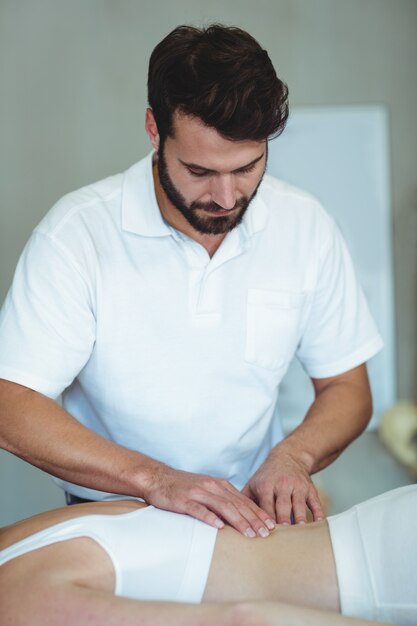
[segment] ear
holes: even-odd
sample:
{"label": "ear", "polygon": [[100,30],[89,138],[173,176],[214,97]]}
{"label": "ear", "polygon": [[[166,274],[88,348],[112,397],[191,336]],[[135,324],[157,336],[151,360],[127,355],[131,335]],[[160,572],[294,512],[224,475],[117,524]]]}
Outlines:
{"label": "ear", "polygon": [[153,111],[149,108],[146,109],[145,124],[145,129],[153,147],[155,151],[158,151],[160,143],[160,139],[158,130],[156,122],[154,116]]}

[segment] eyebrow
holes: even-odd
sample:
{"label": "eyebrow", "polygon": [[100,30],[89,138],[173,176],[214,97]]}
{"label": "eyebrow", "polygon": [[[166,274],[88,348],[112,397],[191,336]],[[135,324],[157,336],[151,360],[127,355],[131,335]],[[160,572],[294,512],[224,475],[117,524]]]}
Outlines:
{"label": "eyebrow", "polygon": [[[202,166],[198,164],[194,163],[185,162],[179,159],[180,163],[189,169],[193,169],[198,170],[202,172],[214,174],[219,172],[215,170],[209,169]],[[232,171],[231,173],[235,173],[246,169],[250,167],[255,164],[263,158],[264,152],[261,155],[250,162]]]}

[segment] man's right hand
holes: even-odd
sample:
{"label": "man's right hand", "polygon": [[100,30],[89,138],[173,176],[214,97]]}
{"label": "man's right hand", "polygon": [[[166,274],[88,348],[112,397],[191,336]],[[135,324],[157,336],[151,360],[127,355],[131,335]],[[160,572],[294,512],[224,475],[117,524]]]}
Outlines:
{"label": "man's right hand", "polygon": [[266,537],[275,525],[268,514],[226,480],[199,474],[195,474],[174,469],[162,464],[158,464],[152,468],[147,478],[143,491],[143,497],[146,502],[158,508],[189,515],[217,528],[222,528],[226,522],[244,535],[251,537],[261,536]]}
{"label": "man's right hand", "polygon": [[107,440],[83,425],[64,409],[51,399],[31,389],[6,380],[0,380],[0,446],[45,471],[66,481],[97,490],[128,496],[139,497],[159,508],[190,515],[218,528],[226,522],[247,536],[267,534],[269,515],[225,480],[175,470],[141,453]]}

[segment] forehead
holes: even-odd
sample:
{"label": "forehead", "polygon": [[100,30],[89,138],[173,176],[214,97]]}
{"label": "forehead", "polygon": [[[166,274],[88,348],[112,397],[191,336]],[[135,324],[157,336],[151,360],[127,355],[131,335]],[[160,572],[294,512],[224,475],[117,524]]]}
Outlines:
{"label": "forehead", "polygon": [[173,131],[172,136],[167,137],[165,144],[165,155],[187,163],[193,163],[205,168],[221,172],[235,170],[249,163],[262,155],[265,151],[266,141],[256,141],[252,140],[234,141],[225,138],[218,133],[216,129],[206,126],[199,118],[175,112],[173,119]]}

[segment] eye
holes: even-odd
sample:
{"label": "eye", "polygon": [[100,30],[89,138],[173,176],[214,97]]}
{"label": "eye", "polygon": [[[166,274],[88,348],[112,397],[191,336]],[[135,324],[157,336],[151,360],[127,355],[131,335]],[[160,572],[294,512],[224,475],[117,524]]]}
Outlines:
{"label": "eye", "polygon": [[190,168],[187,168],[188,171],[192,176],[200,178],[208,176],[208,173],[204,171],[197,171]]}
{"label": "eye", "polygon": [[240,174],[246,174],[251,172],[255,169],[256,163],[252,164],[247,167],[237,170],[237,173]]}

